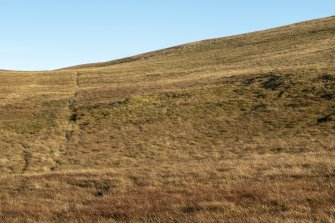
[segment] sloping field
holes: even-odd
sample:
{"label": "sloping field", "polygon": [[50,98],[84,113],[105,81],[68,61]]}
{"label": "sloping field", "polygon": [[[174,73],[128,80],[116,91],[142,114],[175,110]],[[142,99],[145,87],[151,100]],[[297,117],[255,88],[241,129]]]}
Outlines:
{"label": "sloping field", "polygon": [[0,222],[248,222],[335,222],[335,16],[264,31],[223,38],[201,41],[110,62],[84,65],[47,72],[28,72],[0,71]]}

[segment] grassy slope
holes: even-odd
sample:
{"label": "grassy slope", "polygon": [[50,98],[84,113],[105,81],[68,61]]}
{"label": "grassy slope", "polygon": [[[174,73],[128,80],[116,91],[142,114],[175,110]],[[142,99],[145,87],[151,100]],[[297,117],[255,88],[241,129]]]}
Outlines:
{"label": "grassy slope", "polygon": [[[335,221],[334,151],[335,145],[335,18],[331,17],[265,31],[193,43],[111,62],[78,66],[51,72],[22,72],[0,71],[0,172],[4,175],[1,179],[0,218],[6,221],[29,219],[33,221],[88,220],[98,219],[104,222],[117,220],[136,221],[213,221],[224,218],[228,221],[272,222],[281,221]],[[29,196],[34,197],[34,202],[30,202]]]}

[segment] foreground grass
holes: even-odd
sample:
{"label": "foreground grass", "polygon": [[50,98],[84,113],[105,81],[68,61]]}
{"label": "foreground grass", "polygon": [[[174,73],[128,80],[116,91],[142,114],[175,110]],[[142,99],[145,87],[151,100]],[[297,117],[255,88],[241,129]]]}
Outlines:
{"label": "foreground grass", "polygon": [[171,163],[167,166],[159,165],[134,168],[117,168],[101,171],[93,171],[30,175],[13,177],[4,177],[0,178],[1,192],[1,220],[7,222],[20,222],[24,219],[28,222],[113,222],[117,221],[126,222],[272,222],[333,222],[335,218],[335,193],[334,174],[335,166],[334,161],[335,153],[276,154],[252,155],[243,158],[230,160],[216,159],[207,159],[200,161],[190,161],[186,163]]}
{"label": "foreground grass", "polygon": [[86,65],[52,72],[26,72],[0,71],[0,214],[0,222],[226,222],[335,222],[334,178],[335,114],[334,18],[330,17],[277,29],[220,39],[204,41],[106,63]]}

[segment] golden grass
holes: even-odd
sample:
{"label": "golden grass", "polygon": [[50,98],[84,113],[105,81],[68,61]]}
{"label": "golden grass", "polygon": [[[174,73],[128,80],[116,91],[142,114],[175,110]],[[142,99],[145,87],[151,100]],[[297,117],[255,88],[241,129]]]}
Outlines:
{"label": "golden grass", "polygon": [[270,30],[237,36],[198,42],[111,62],[85,65],[49,72],[28,72],[0,71],[0,194],[0,222],[335,222],[335,187],[334,183],[335,163],[335,62],[335,17],[331,17]]}

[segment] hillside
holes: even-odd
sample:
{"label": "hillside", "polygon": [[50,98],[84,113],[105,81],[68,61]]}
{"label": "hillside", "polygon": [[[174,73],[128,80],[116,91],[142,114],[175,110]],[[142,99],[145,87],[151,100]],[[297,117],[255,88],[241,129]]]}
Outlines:
{"label": "hillside", "polygon": [[109,62],[83,65],[46,72],[28,72],[0,71],[0,198],[0,222],[19,222],[23,220],[43,222],[72,221],[83,222],[143,221],[152,222],[216,222],[224,219],[228,222],[330,222],[335,221],[335,54],[335,16],[263,31],[229,37],[201,41]]}

